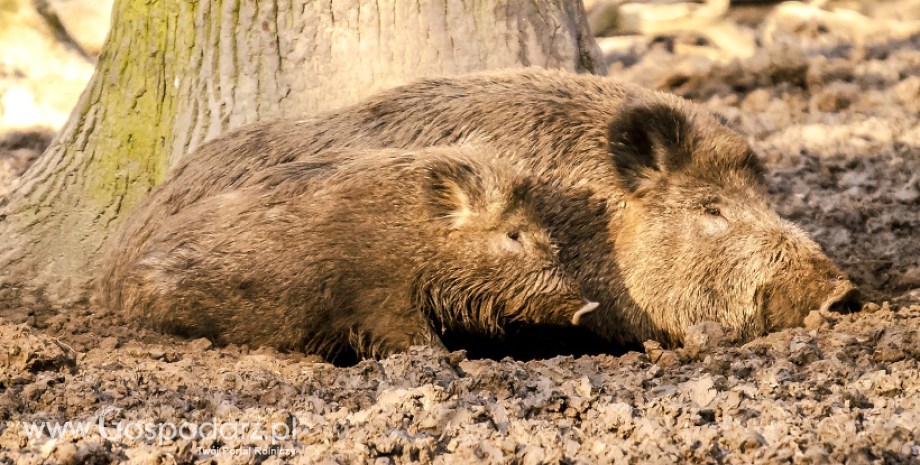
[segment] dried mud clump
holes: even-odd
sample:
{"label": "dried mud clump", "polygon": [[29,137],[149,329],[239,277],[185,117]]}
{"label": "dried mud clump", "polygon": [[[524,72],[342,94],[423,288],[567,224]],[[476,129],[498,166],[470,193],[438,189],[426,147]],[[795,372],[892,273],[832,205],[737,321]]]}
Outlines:
{"label": "dried mud clump", "polygon": [[12,326],[0,323],[0,376],[18,376],[25,372],[60,371],[66,371],[75,368],[76,354],[72,349],[56,340],[34,331],[26,325]]}
{"label": "dried mud clump", "polygon": [[[828,313],[819,328],[787,329],[741,346],[725,343],[723,328],[707,323],[694,327],[687,337],[697,342],[675,352],[647,349],[647,354],[631,352],[621,356],[565,357],[527,362],[468,360],[462,351],[448,354],[421,347],[380,361],[366,361],[349,368],[337,368],[302,355],[250,350],[244,347],[213,348],[206,340],[188,341],[146,333],[134,334],[96,320],[86,329],[104,343],[79,354],[78,371],[24,371],[3,381],[0,411],[7,425],[0,434],[0,460],[22,463],[116,463],[208,463],[214,450],[249,450],[251,456],[218,455],[218,463],[251,463],[259,459],[278,460],[254,451],[274,451],[292,463],[688,463],[910,463],[920,459],[920,305],[848,315]],[[277,425],[276,440],[247,438],[143,439],[117,436],[117,425],[175,423],[200,425],[216,420],[225,424],[260,423]],[[30,425],[69,420],[87,424],[87,437],[29,438]],[[65,324],[56,332],[62,341],[79,338]],[[4,338],[22,331],[20,326],[1,325]]]}

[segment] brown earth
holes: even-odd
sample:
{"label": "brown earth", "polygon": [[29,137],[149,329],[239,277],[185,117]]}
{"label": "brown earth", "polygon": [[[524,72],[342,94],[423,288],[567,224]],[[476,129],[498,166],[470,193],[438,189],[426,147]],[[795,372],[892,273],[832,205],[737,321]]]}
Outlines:
{"label": "brown earth", "polygon": [[52,140],[54,133],[51,129],[42,127],[8,131],[0,135],[0,205],[4,204],[10,193],[18,187],[24,173],[45,150]]}
{"label": "brown earth", "polygon": [[[740,346],[714,324],[697,325],[679,351],[665,351],[647,342],[644,353],[541,360],[467,360],[461,351],[443,357],[423,350],[339,369],[310,356],[234,347],[215,348],[206,340],[190,341],[134,329],[115,318],[93,315],[91,308],[59,315],[36,308],[4,312],[0,336],[0,463],[354,463],[763,463],[920,463],[920,62],[920,35],[858,37],[820,18],[771,28],[769,18],[757,25],[760,45],[754,56],[734,61],[719,59],[704,39],[691,33],[632,39],[632,47],[611,53],[611,75],[685,95],[726,116],[749,139],[768,164],[774,208],[806,229],[863,289],[871,302],[860,313],[849,315],[811,313],[804,328],[782,331]],[[55,440],[27,434],[28,422],[93,422],[86,437],[69,433]],[[206,424],[203,439],[171,439],[169,424],[199,426],[217,420],[218,439]],[[137,437],[137,424],[164,428],[163,433],[136,440],[116,433],[117,424]],[[255,422],[263,423],[257,437],[275,423],[278,440],[252,438]],[[869,19],[892,18],[891,10],[866,10]],[[97,425],[103,415],[105,437]]]}

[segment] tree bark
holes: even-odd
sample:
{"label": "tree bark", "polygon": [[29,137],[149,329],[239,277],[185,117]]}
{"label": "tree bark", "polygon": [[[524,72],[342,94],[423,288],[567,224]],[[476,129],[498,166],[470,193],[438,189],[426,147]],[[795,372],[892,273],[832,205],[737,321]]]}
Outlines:
{"label": "tree bark", "polygon": [[183,155],[203,141],[229,129],[260,120],[306,114],[354,103],[376,92],[423,76],[456,74],[503,67],[540,66],[603,74],[606,66],[588,28],[580,0],[430,0],[383,2],[367,0],[116,0],[113,11],[113,27],[92,78],[65,127],[48,150],[26,174],[22,184],[0,213],[0,306],[44,305],[63,307],[85,303],[101,249],[107,237],[144,194],[164,178],[169,168]]}

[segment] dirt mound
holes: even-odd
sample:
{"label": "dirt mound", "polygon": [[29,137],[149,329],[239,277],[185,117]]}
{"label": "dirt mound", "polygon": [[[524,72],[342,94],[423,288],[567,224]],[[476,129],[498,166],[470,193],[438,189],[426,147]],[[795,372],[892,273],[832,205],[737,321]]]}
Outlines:
{"label": "dirt mound", "polygon": [[[311,357],[234,347],[215,348],[206,340],[188,341],[146,333],[134,333],[87,315],[57,316],[40,323],[46,335],[39,336],[21,326],[0,325],[3,352],[22,346],[22,353],[40,353],[34,360],[68,360],[66,345],[47,336],[52,333],[79,351],[74,371],[65,363],[32,363],[28,369],[12,371],[0,356],[0,414],[5,421],[0,437],[0,461],[73,463],[200,463],[217,454],[218,461],[257,463],[282,457],[295,463],[560,463],[828,463],[906,463],[920,459],[920,369],[920,305],[893,311],[887,306],[848,316],[812,313],[805,328],[783,331],[738,347],[715,323],[694,327],[687,348],[666,352],[649,343],[647,353],[632,352],[623,356],[565,357],[530,362],[467,360],[463,351],[443,356],[421,348],[378,362],[369,360],[349,368],[336,368]],[[66,428],[65,421],[73,422],[57,439],[47,439],[55,427]]]}

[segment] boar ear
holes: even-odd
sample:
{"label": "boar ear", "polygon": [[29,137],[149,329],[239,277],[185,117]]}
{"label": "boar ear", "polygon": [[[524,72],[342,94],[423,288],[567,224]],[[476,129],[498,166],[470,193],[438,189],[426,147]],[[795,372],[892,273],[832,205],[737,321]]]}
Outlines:
{"label": "boar ear", "polygon": [[614,163],[622,187],[630,192],[634,192],[660,173],[677,171],[690,161],[691,152],[689,144],[689,124],[685,115],[678,110],[662,103],[654,103],[626,102],[616,118],[608,125],[608,149]]}
{"label": "boar ear", "polygon": [[482,189],[480,176],[470,164],[459,160],[433,160],[425,166],[425,175],[422,189],[423,201],[431,216],[449,219],[455,227],[467,220]]}

